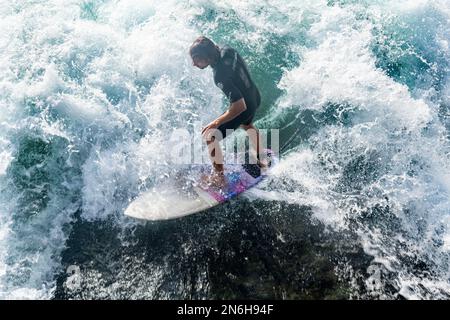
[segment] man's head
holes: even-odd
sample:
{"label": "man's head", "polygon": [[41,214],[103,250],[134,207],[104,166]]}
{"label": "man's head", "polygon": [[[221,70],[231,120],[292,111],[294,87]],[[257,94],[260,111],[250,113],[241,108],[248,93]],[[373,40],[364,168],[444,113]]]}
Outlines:
{"label": "man's head", "polygon": [[203,69],[212,64],[215,64],[220,57],[220,51],[218,47],[209,39],[203,36],[197,38],[191,46],[189,52],[193,62],[193,65],[201,69]]}

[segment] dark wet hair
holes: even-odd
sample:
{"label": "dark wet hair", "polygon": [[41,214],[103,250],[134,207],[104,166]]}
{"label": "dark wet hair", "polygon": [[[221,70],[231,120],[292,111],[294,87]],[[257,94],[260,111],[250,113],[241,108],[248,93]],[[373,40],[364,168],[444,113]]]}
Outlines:
{"label": "dark wet hair", "polygon": [[216,62],[220,57],[220,50],[218,46],[212,41],[206,37],[202,36],[198,37],[191,46],[189,52],[192,59],[198,58],[206,60],[210,63]]}

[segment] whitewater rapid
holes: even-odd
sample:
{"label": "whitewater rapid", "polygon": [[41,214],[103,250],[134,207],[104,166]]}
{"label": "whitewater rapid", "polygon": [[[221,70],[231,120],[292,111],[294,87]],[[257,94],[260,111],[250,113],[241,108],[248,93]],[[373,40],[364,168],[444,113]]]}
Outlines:
{"label": "whitewater rapid", "polygon": [[[103,271],[77,264],[69,245],[85,226],[108,226],[112,246],[121,253],[147,236],[137,231],[143,224],[123,216],[124,208],[141,192],[163,180],[174,178],[175,170],[161,158],[172,130],[210,121],[225,110],[226,102],[214,84],[210,71],[193,68],[187,52],[192,41],[202,33],[220,44],[228,44],[240,50],[262,94],[262,106],[257,114],[257,126],[280,129],[282,141],[297,134],[269,181],[243,199],[255,205],[263,216],[284,215],[276,206],[262,207],[271,201],[296,208],[311,207],[311,218],[335,233],[353,233],[356,245],[371,259],[366,268],[350,274],[354,298],[421,299],[450,297],[450,43],[450,5],[447,0],[381,1],[241,1],[227,0],[213,1],[89,1],[85,0],[1,1],[0,6],[0,143],[0,299],[52,299],[59,288],[71,291],[67,268],[79,271],[89,284],[83,297],[120,298],[158,298],[186,297],[184,289],[163,284],[170,278],[170,257],[152,260],[140,271],[141,256],[119,268],[117,281],[100,279]],[[197,249],[179,229],[172,234],[185,256]],[[204,266],[198,268],[198,291],[206,298],[210,289]],[[206,214],[221,217],[221,213],[240,210],[239,202]],[[225,222],[220,219],[202,232],[220,233]],[[141,279],[134,288],[126,286],[128,277]],[[95,262],[96,250],[82,254]],[[151,240],[141,250],[154,250]],[[103,264],[114,266],[112,258]]]}

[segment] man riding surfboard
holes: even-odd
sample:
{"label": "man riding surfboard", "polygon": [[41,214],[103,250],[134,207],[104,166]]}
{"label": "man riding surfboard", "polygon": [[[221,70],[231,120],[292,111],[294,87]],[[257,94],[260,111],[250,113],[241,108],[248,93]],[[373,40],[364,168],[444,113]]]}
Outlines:
{"label": "man riding surfboard", "polygon": [[230,101],[230,108],[202,129],[202,134],[205,139],[208,146],[209,154],[214,169],[212,175],[208,177],[206,182],[217,187],[222,187],[226,185],[224,173],[223,156],[219,141],[227,137],[231,130],[235,130],[240,127],[245,129],[250,139],[251,146],[256,153],[258,165],[263,169],[267,166],[264,161],[260,160],[260,142],[258,129],[253,124],[253,119],[257,109],[261,102],[260,92],[252,80],[245,62],[236,50],[228,46],[220,47],[216,45],[208,38],[201,36],[194,41],[190,48],[189,52],[194,66],[203,69],[209,66],[213,69],[214,83],[220,88]]}

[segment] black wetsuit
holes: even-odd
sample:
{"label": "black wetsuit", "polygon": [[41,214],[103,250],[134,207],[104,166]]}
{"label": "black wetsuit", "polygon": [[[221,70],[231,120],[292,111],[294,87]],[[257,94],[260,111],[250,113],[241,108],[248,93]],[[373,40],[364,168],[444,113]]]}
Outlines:
{"label": "black wetsuit", "polygon": [[244,98],[247,109],[233,119],[220,125],[218,128],[222,133],[222,137],[225,138],[227,134],[226,130],[231,129],[235,130],[241,125],[249,125],[253,120],[255,113],[261,102],[260,94],[257,88],[251,78],[247,67],[241,56],[232,48],[228,46],[224,46],[220,51],[220,60],[213,66],[214,78],[214,82],[224,93],[228,98],[231,104],[243,98]]}

